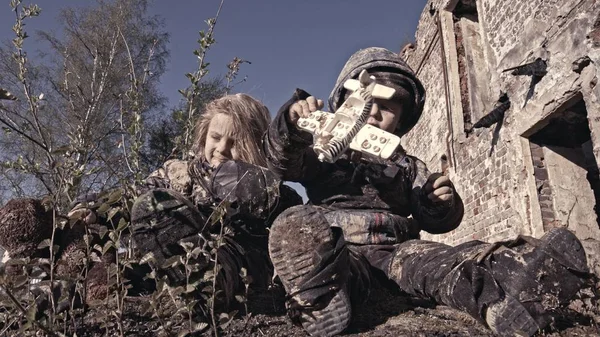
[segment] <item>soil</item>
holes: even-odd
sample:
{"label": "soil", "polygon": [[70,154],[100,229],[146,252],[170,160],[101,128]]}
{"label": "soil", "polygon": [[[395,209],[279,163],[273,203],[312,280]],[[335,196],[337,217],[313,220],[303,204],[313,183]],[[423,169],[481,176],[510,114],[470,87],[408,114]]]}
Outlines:
{"label": "soil", "polygon": [[[432,337],[493,336],[490,330],[467,314],[445,306],[438,306],[425,300],[411,298],[399,292],[383,287],[375,287],[367,302],[357,307],[353,313],[353,323],[342,336],[365,336],[369,337],[400,336]],[[227,337],[271,336],[292,337],[308,336],[302,328],[294,325],[285,313],[284,302],[285,298],[281,287],[268,291],[251,295],[248,302],[249,315],[243,315],[244,307],[236,308],[241,313],[226,326],[220,336]],[[570,306],[556,315],[555,322],[545,331],[538,332],[537,336],[600,336],[600,307],[597,296],[588,288],[580,293],[580,298],[572,302]],[[125,336],[157,336],[160,325],[157,320],[137,313],[145,301],[145,297],[127,297],[123,329]],[[77,336],[118,336],[119,332],[115,323],[115,319],[102,312],[91,310],[86,317],[86,324],[78,328]],[[215,336],[208,331],[205,336]],[[104,326],[108,322],[109,327]]]}
{"label": "soil", "polygon": [[[400,293],[382,288],[371,294],[368,301],[355,310],[352,324],[343,336],[369,336],[373,337],[396,336],[439,337],[464,336],[493,336],[490,330],[467,314],[445,306],[438,306],[428,301],[411,298]],[[308,336],[300,327],[294,326],[284,312],[276,310],[270,313],[262,313],[234,320],[225,332],[224,336],[279,336],[284,337]],[[586,305],[583,301],[579,300],[570,306],[582,311],[586,311],[586,315],[571,309],[566,310],[557,317],[555,323],[546,331],[540,332],[538,336],[600,336],[600,313],[597,309],[590,311],[591,302]]]}

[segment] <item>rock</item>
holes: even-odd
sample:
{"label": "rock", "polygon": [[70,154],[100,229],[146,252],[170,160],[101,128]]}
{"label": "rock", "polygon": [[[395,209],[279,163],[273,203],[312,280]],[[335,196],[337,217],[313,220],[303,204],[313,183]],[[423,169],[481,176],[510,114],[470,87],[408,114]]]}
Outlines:
{"label": "rock", "polygon": [[38,246],[43,240],[51,238],[53,225],[52,213],[47,211],[38,199],[15,199],[8,202],[4,207],[0,208],[0,245],[10,254],[11,258],[26,258],[35,256],[38,250]]}

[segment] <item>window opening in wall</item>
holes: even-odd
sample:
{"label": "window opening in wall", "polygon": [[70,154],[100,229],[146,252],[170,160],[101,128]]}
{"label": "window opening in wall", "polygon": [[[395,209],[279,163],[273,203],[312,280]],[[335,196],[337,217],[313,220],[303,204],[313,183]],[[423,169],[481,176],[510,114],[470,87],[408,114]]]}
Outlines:
{"label": "window opening in wall", "polygon": [[475,0],[459,0],[452,12],[454,24],[454,33],[456,41],[457,56],[461,101],[463,113],[464,131],[467,135],[472,129],[473,124],[481,118],[485,113],[491,109],[490,103],[489,86],[490,81],[488,67],[485,60],[483,43],[481,36],[477,5]]}
{"label": "window opening in wall", "polygon": [[592,151],[591,133],[588,124],[586,107],[584,101],[578,97],[575,103],[550,116],[546,125],[529,137],[539,203],[541,208],[543,226],[545,231],[555,227],[568,225],[570,229],[578,231],[600,227],[598,202],[600,198],[600,179],[598,166]]}

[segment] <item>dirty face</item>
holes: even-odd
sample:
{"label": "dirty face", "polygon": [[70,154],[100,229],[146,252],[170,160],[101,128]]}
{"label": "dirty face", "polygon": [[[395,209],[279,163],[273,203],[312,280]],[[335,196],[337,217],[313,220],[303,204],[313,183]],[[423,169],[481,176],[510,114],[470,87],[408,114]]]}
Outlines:
{"label": "dirty face", "polygon": [[372,110],[367,123],[388,132],[393,133],[395,130],[402,113],[402,103],[396,100],[375,99]]}
{"label": "dirty face", "polygon": [[239,154],[236,148],[236,140],[237,135],[234,129],[233,121],[231,117],[220,112],[213,117],[209,125],[206,137],[204,152],[204,156],[211,166],[216,167],[221,163],[230,160],[239,160]]}

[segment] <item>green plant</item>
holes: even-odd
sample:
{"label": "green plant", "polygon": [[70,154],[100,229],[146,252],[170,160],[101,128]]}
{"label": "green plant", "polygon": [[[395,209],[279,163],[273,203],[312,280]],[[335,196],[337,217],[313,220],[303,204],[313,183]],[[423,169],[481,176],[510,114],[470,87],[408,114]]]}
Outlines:
{"label": "green plant", "polygon": [[[154,39],[141,60],[131,50],[139,50],[138,41],[133,38],[127,20],[134,7],[115,11],[115,22],[124,22],[104,42],[104,46],[93,46],[87,42],[83,30],[71,41],[61,41],[47,34],[42,34],[64,57],[64,72],[50,72],[52,83],[69,113],[80,114],[82,124],[71,124],[65,138],[56,133],[48,123],[60,111],[48,102],[50,95],[42,93],[38,67],[30,63],[22,45],[28,36],[24,29],[26,20],[41,13],[37,5],[23,6],[21,0],[11,0],[11,7],[16,14],[13,60],[16,67],[20,89],[15,96],[2,93],[12,101],[7,105],[0,105],[0,121],[6,134],[0,141],[18,143],[21,155],[2,161],[3,175],[17,188],[25,181],[38,181],[44,188],[44,203],[52,216],[52,235],[37,246],[44,258],[12,259],[0,268],[0,319],[0,334],[16,332],[26,336],[40,333],[50,336],[75,335],[92,328],[109,335],[124,336],[134,311],[128,304],[129,281],[126,272],[152,258],[135,259],[129,238],[129,215],[133,202],[144,184],[147,166],[144,162],[147,129],[144,121],[154,102],[148,100],[147,88],[155,72],[160,73],[160,64],[165,52],[161,41]],[[209,331],[216,336],[231,322],[237,312],[225,312],[218,305],[223,293],[217,282],[222,268],[217,253],[232,233],[225,221],[228,204],[218,204],[207,225],[219,230],[201,236],[200,245],[181,242],[184,253],[166,262],[185,271],[185,285],[169,286],[165,278],[155,269],[147,277],[155,280],[155,289],[140,297],[144,304],[139,312],[156,322],[159,335],[193,335]],[[184,97],[186,114],[179,114],[184,128],[178,144],[184,157],[188,154],[193,136],[192,130],[201,106],[197,103],[228,93],[234,86],[241,64],[249,62],[236,57],[228,66],[225,84],[207,78],[209,64],[204,61],[207,52],[214,43],[213,32],[224,1],[221,2],[215,18],[207,19],[208,31],[200,31],[199,48],[193,52],[199,60],[198,71],[186,75],[190,80],[190,87],[180,91]],[[56,274],[66,248],[60,244],[67,233],[79,233],[81,242],[77,249],[83,260],[75,275]],[[116,106],[111,127],[93,137],[89,127],[94,122],[91,117],[102,112],[113,113],[109,106]],[[95,188],[110,186],[92,200],[80,201],[75,209],[70,208],[77,195]],[[90,48],[92,73],[84,74],[86,59],[70,53],[68,48]],[[244,269],[240,275],[245,285],[245,293],[234,297],[248,309],[245,303],[250,280]],[[87,24],[86,14],[66,13],[66,17],[76,18],[68,24]],[[77,76],[91,81],[91,92],[72,77],[76,71]],[[107,138],[116,142],[119,153],[105,151]],[[128,74],[113,74],[112,67],[118,63],[126,68]],[[126,0],[98,1],[99,7],[112,10],[111,4]],[[102,282],[91,277],[99,265],[104,272]],[[92,225],[86,222],[91,213],[98,221]],[[25,196],[39,189],[24,189],[19,192]],[[112,83],[120,90],[112,93],[106,85]],[[145,0],[131,1],[134,6],[145,6]],[[16,122],[17,118],[26,120],[25,124]],[[100,298],[93,298],[99,293],[104,295]]]}

